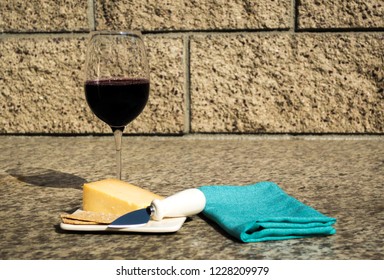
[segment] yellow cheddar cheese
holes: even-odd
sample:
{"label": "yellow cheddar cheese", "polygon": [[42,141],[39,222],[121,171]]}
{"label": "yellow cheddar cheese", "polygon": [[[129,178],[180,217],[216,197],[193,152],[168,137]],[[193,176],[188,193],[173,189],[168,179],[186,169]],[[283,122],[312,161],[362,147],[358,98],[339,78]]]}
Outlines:
{"label": "yellow cheddar cheese", "polygon": [[163,197],[139,187],[117,179],[105,179],[103,180],[89,183],[85,183],[83,187],[83,210],[88,211],[107,213],[119,215],[149,206],[154,199],[163,199]]}

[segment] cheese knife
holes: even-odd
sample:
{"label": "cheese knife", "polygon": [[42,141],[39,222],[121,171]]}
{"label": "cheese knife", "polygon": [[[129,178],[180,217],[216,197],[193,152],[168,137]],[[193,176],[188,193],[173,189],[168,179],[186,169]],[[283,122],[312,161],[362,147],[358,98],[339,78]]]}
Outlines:
{"label": "cheese knife", "polygon": [[185,217],[199,213],[204,209],[206,203],[206,199],[204,195],[200,190],[195,188],[191,189],[187,189],[161,200],[157,199],[153,200],[151,204],[148,207],[130,212],[121,216],[108,225],[108,228],[121,228],[138,227],[146,225],[150,219],[159,221],[166,217]]}

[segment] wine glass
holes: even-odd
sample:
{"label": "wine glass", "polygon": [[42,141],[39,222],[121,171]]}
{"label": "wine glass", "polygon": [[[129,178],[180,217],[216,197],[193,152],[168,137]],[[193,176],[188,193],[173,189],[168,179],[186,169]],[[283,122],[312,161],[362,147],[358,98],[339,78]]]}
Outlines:
{"label": "wine glass", "polygon": [[125,126],[137,117],[143,110],[148,100],[149,94],[149,68],[144,43],[140,32],[132,31],[96,31],[91,33],[86,56],[85,93],[87,102],[93,113],[100,119],[110,126],[114,135],[116,149],[117,171],[117,178],[121,180],[121,149],[122,137]]}

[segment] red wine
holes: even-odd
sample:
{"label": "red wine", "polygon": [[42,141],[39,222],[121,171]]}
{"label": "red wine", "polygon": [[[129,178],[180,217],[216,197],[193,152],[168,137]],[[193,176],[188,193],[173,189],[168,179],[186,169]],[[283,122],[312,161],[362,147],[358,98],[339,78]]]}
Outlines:
{"label": "red wine", "polygon": [[147,102],[149,95],[149,79],[106,79],[104,80],[90,80],[85,82],[85,94],[88,105],[96,116],[113,128],[122,128],[137,117],[143,110]]}

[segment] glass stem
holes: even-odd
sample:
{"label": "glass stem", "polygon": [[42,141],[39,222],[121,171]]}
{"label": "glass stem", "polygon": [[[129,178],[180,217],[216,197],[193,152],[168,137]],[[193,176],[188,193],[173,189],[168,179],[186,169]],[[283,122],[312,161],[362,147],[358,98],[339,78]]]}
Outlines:
{"label": "glass stem", "polygon": [[121,180],[122,166],[121,148],[122,144],[122,140],[123,130],[125,128],[120,128],[112,128],[114,136],[116,149],[116,156],[117,170],[116,175],[117,179]]}

